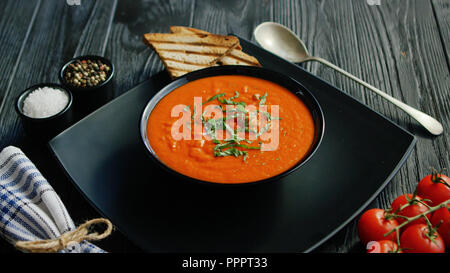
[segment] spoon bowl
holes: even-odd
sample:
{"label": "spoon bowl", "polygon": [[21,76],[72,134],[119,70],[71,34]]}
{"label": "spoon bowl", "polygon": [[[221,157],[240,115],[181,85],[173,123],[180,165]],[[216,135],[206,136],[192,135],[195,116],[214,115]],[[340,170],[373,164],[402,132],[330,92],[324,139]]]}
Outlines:
{"label": "spoon bowl", "polygon": [[304,44],[291,30],[280,24],[272,22],[266,22],[261,24],[255,29],[254,34],[257,41],[262,47],[271,52],[291,62],[299,63],[304,61],[310,57],[306,47]]}
{"label": "spoon bowl", "polygon": [[359,83],[370,90],[376,93],[396,106],[412,117],[433,135],[439,135],[443,133],[443,127],[441,123],[432,117],[396,99],[386,93],[362,80],[320,57],[310,56],[306,47],[302,41],[296,34],[286,27],[278,23],[272,22],[264,22],[257,26],[254,31],[255,38],[259,45],[270,52],[291,62],[295,63],[299,63],[307,61],[317,61],[334,69],[344,75]]}

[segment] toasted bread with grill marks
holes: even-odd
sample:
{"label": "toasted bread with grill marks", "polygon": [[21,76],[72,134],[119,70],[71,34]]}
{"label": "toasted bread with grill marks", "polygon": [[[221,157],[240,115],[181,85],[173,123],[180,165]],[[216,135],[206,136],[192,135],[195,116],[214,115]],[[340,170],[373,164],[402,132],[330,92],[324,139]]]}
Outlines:
{"label": "toasted bread with grill marks", "polygon": [[181,26],[170,26],[170,32],[172,33],[176,33],[193,34],[212,34],[208,32],[203,30],[189,27]]}
{"label": "toasted bread with grill marks", "polygon": [[[181,26],[170,26],[170,32],[173,33],[193,34],[212,34],[212,33],[199,29],[189,27]],[[242,49],[238,41],[237,45],[234,46],[235,49],[239,49],[240,50]]]}
{"label": "toasted bread with grill marks", "polygon": [[192,28],[176,26],[170,28],[172,33],[152,33],[144,34],[144,42],[155,50],[172,78],[178,77],[192,71],[212,66],[223,65],[249,65],[260,66],[257,59],[242,52],[238,38],[234,36],[212,34],[205,31]]}
{"label": "toasted bread with grill marks", "polygon": [[213,34],[196,34],[174,33],[149,33],[144,35],[145,40],[152,43],[173,43],[184,44],[197,45],[220,46],[226,47],[228,48],[239,42],[238,38],[234,36],[229,36]]}

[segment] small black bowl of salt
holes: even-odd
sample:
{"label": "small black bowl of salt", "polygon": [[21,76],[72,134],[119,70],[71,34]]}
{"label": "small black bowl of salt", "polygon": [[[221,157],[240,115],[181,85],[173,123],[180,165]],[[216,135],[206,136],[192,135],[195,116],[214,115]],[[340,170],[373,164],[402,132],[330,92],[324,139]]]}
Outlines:
{"label": "small black bowl of salt", "polygon": [[29,87],[17,97],[15,107],[18,114],[21,118],[24,129],[26,134],[38,140],[47,141],[55,136],[71,125],[73,118],[72,104],[73,98],[71,92],[62,86],[57,84],[49,83],[44,83]]}

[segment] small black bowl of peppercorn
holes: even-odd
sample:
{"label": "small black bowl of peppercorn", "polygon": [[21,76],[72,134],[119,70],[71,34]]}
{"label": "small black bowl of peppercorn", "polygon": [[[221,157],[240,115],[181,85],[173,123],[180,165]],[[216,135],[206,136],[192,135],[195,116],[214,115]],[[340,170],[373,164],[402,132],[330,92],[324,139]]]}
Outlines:
{"label": "small black bowl of peppercorn", "polygon": [[72,59],[62,66],[59,74],[59,78],[62,84],[72,92],[74,97],[74,109],[76,113],[82,117],[92,112],[112,99],[113,95],[113,89],[112,80],[114,76],[114,66],[109,60],[103,57],[94,55],[84,55]]}

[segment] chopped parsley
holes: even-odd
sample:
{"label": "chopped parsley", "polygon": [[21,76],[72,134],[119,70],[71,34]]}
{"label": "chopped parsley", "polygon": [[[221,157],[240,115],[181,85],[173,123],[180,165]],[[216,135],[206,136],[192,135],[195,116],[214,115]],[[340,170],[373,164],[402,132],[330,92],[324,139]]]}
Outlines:
{"label": "chopped parsley", "polygon": [[[240,117],[248,113],[245,109],[246,103],[242,101],[235,101],[240,95],[238,91],[235,91],[235,95],[225,99],[225,93],[220,93],[213,96],[204,102],[203,101],[202,105],[215,100],[222,104],[227,105],[235,106],[235,109],[224,110],[221,104],[216,106],[228,116],[216,119],[212,118],[206,120],[204,117],[205,112],[201,114],[201,120],[206,130],[206,134],[212,138],[212,142],[216,144],[213,151],[215,157],[220,157],[231,156],[238,157],[243,156],[244,162],[248,157],[248,150],[260,150],[263,142],[259,142],[259,146],[252,146],[240,143],[245,140],[248,144],[252,144],[252,141],[238,137],[237,130],[233,130],[225,121],[228,120]],[[254,130],[249,130],[249,118],[245,116],[245,132],[251,132],[255,133],[257,137],[268,131],[271,126],[271,121],[277,119],[282,119],[277,117],[273,117],[267,112],[261,112],[266,118],[268,123],[258,132]],[[216,139],[216,130],[226,130],[230,134],[231,138],[227,139],[222,142]],[[266,93],[262,96],[255,94],[254,97],[259,100],[259,105],[265,105],[268,94]],[[192,119],[194,119],[197,110],[194,105],[194,112],[192,115]],[[189,110],[190,106],[186,106],[185,111]]]}

